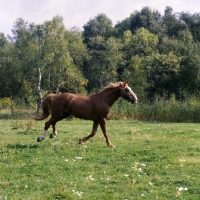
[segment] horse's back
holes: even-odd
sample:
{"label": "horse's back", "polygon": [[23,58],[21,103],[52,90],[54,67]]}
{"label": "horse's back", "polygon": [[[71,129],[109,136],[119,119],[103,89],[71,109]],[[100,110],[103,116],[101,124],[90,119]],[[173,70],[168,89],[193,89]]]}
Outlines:
{"label": "horse's back", "polygon": [[57,116],[65,115],[67,112],[67,115],[73,115],[74,117],[91,120],[95,120],[104,117],[106,117],[109,111],[110,110],[105,110],[105,106],[102,106],[101,103],[97,97],[96,99],[94,95],[90,96],[85,96],[69,93],[62,93],[64,94],[59,94],[55,96],[52,100],[51,105],[51,111],[52,115]]}
{"label": "horse's back", "polygon": [[83,96],[70,93],[64,93],[62,94],[58,94],[53,98],[51,104],[53,114],[54,112],[56,113],[61,112],[59,113],[70,112],[73,116],[76,111],[81,109],[85,109],[89,103],[88,104],[89,98],[87,96]]}

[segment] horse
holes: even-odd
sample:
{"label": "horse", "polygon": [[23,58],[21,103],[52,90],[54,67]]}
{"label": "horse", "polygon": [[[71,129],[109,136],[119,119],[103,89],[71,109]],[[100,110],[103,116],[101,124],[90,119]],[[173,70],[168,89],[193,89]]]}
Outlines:
{"label": "horse", "polygon": [[37,137],[37,142],[41,142],[45,139],[48,128],[52,125],[53,131],[51,135],[50,133],[50,138],[55,138],[57,134],[56,127],[57,122],[72,115],[74,117],[93,121],[93,126],[91,134],[78,140],[80,145],[85,142],[96,134],[98,126],[100,125],[101,129],[106,140],[107,145],[110,147],[114,147],[114,145],[110,142],[106,128],[106,120],[108,117],[111,106],[115,103],[118,98],[121,97],[126,100],[133,104],[138,102],[137,97],[128,84],[128,80],[124,82],[111,83],[99,92],[90,96],[84,96],[76,94],[69,93],[55,94],[50,94],[42,101],[43,114],[34,118],[36,120],[42,120],[46,118],[51,114],[50,118],[45,124],[44,130],[41,136]]}

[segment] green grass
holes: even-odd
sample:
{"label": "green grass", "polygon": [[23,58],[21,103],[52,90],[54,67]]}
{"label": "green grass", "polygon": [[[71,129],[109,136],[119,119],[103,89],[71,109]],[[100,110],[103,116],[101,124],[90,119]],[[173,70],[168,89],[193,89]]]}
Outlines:
{"label": "green grass", "polygon": [[57,124],[58,134],[57,138],[49,139],[49,135],[53,130],[48,131],[48,136],[42,143],[37,143],[36,139],[43,132],[44,121],[40,122],[36,122],[28,120],[1,120],[0,123],[1,128],[0,133],[0,199],[16,200],[20,199],[33,200],[70,199],[99,200],[114,199],[125,200],[146,199],[150,200],[161,199],[184,199],[193,200],[200,199],[200,143],[199,136],[200,128],[199,124],[189,123],[155,123],[131,121],[120,121],[108,120],[107,125],[110,140],[117,148],[110,148],[106,146],[106,142],[100,129],[94,138],[82,145],[78,145],[78,139],[90,133],[92,128],[92,122],[88,121],[62,121]]}

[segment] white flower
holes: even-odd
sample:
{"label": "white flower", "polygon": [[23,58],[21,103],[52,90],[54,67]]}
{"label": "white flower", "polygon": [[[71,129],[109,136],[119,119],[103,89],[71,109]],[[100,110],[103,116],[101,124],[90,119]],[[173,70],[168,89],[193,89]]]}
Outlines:
{"label": "white flower", "polygon": [[94,179],[91,174],[90,176],[86,178],[89,180],[94,180]]}
{"label": "white flower", "polygon": [[68,162],[68,159],[65,159],[65,162]]}
{"label": "white flower", "polygon": [[181,187],[177,189],[179,190],[177,191],[181,191],[180,192],[185,190],[186,191],[189,189]]}
{"label": "white flower", "polygon": [[82,157],[75,157],[76,159],[81,160],[82,160]]}
{"label": "white flower", "polygon": [[83,192],[79,191],[72,190],[73,193],[79,196],[82,196]]}
{"label": "white flower", "polygon": [[125,174],[124,177],[128,177],[130,175]]}
{"label": "white flower", "polygon": [[178,188],[179,191],[182,191],[183,189],[183,187]]}
{"label": "white flower", "polygon": [[140,168],[137,169],[139,170],[137,171],[142,172],[142,169]]}
{"label": "white flower", "polygon": [[152,186],[153,184],[153,183],[149,181],[149,185]]}

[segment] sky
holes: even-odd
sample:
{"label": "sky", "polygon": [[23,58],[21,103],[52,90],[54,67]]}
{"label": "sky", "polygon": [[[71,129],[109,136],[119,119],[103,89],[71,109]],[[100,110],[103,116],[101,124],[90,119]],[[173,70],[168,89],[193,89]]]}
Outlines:
{"label": "sky", "polygon": [[111,19],[114,25],[118,22],[123,20],[131,15],[135,11],[141,11],[141,9],[147,6],[153,10],[157,10],[163,15],[165,8],[168,6],[172,7],[174,12],[188,12],[191,14],[200,13],[200,0],[0,0],[0,31],[6,35],[12,35],[12,31],[14,23],[18,18],[22,18],[24,20],[29,23],[41,24],[48,20],[52,20],[54,16],[58,15],[62,17],[66,28],[69,29],[75,26],[82,30],[84,25],[91,19],[95,18],[98,14],[103,13],[110,19]]}

